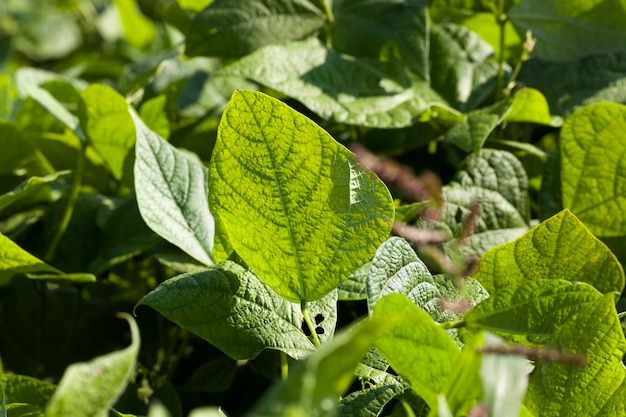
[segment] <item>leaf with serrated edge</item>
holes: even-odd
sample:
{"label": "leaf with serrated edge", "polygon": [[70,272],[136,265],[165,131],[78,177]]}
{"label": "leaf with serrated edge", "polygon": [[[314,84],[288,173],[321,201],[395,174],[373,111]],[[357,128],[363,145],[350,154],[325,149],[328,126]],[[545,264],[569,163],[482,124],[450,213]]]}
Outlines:
{"label": "leaf with serrated edge", "polygon": [[71,364],[66,370],[55,392],[47,406],[45,414],[48,417],[81,417],[90,416],[99,417],[108,416],[108,409],[123,392],[135,367],[140,346],[140,337],[138,328],[134,319],[128,314],[119,315],[126,319],[130,325],[132,342],[128,348],[98,357],[88,362]]}
{"label": "leaf with serrated edge", "polygon": [[[295,358],[305,357],[314,349],[314,345],[302,331],[303,316],[300,304],[286,301],[261,281],[250,271],[231,261],[226,261],[204,271],[185,274],[169,279],[141,299],[137,306],[146,305],[154,308],[170,320],[206,340],[234,359],[248,359],[256,357],[264,348],[280,350]],[[336,320],[336,293],[334,292],[320,300],[306,304],[311,317],[321,315],[322,320],[318,326],[325,331],[320,337],[322,342],[328,340],[334,332]]]}
{"label": "leaf with serrated edge", "polygon": [[367,261],[388,235],[394,215],[393,201],[385,184],[372,173],[360,168],[352,154],[312,121],[275,99],[255,91],[236,91],[228,104],[221,121],[209,171],[210,206],[223,224],[233,248],[251,269],[278,294],[293,302],[310,301],[321,298],[337,287],[357,268]]}
{"label": "leaf with serrated edge", "polygon": [[208,207],[208,175],[206,167],[177,149],[148,129],[135,112],[131,111],[135,124],[137,137],[135,166],[134,170],[137,201],[143,219],[150,228],[165,239],[177,246],[194,258],[206,265],[213,265],[212,250],[215,227],[213,218]]}
{"label": "leaf with serrated edge", "polygon": [[602,293],[615,293],[620,294],[624,286],[624,271],[616,258],[604,244],[592,235],[576,217],[569,210],[564,210],[535,227],[515,241],[493,248],[484,254],[475,277],[487,290],[490,294],[519,284],[525,281],[545,279],[561,279],[573,282],[585,282],[592,285]]}
{"label": "leaf with serrated edge", "polygon": [[437,395],[443,387],[447,376],[451,373],[460,352],[454,341],[434,322],[430,316],[412,303],[406,296],[399,294],[390,294],[378,301],[372,317],[377,320],[384,320],[391,317],[400,316],[401,320],[389,330],[377,338],[375,345],[383,354],[396,372],[407,380],[415,392],[419,395],[433,408],[437,402]]}

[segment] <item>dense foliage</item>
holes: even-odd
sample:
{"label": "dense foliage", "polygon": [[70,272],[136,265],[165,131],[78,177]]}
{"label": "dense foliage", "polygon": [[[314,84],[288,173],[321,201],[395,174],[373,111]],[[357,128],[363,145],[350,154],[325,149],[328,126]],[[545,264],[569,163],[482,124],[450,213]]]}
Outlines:
{"label": "dense foliage", "polygon": [[37,416],[395,416],[626,416],[626,343],[619,312],[625,309],[623,263],[626,259],[626,25],[626,0],[186,0],[3,0],[0,9],[0,417]]}

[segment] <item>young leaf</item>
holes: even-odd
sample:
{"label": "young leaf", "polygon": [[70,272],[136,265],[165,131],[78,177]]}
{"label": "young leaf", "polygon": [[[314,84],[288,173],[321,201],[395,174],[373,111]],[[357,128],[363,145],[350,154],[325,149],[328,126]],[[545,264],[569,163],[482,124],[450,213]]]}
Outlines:
{"label": "young leaf", "polygon": [[134,124],[125,99],[110,87],[104,85],[92,84],[81,93],[86,106],[87,114],[86,132],[89,138],[90,142],[102,157],[103,160],[117,180],[121,180],[123,175],[132,175],[132,166],[134,159],[131,151],[135,144],[136,137]]}
{"label": "young leaf", "polygon": [[548,103],[546,99],[540,91],[532,88],[523,88],[514,94],[511,110],[505,117],[504,121],[515,122],[534,123],[557,127],[561,127],[562,121],[560,117],[552,117],[550,111]]}
{"label": "young leaf", "polygon": [[[623,414],[626,398],[623,383],[626,373],[622,360],[626,347],[626,342],[620,322],[615,310],[613,294],[608,294],[594,302],[582,312],[573,316],[566,324],[558,329],[549,340],[549,345],[561,351],[577,353],[586,357],[586,366],[574,366],[546,360],[539,361],[531,375],[525,403],[531,411],[540,416],[557,416],[561,417],[619,415]],[[604,412],[611,409],[620,411],[614,414]]]}
{"label": "young leaf", "polygon": [[388,54],[399,59],[423,79],[428,79],[428,15],[427,10],[428,2],[424,0],[414,0],[406,2],[379,0],[364,2],[360,0],[344,0],[339,2],[334,13],[336,22],[331,26],[333,48],[339,52],[354,56],[368,56],[376,59],[382,54]]}
{"label": "young leaf", "polygon": [[376,347],[381,351],[395,371],[407,380],[413,390],[425,400],[430,407],[434,407],[437,402],[437,395],[441,390],[447,377],[452,371],[459,355],[459,349],[453,340],[438,325],[434,323],[431,317],[412,303],[406,296],[399,294],[390,294],[378,301],[372,317],[376,320],[385,320],[400,316],[400,321],[386,331],[376,339]]}
{"label": "young leaf", "polygon": [[140,337],[137,325],[131,316],[125,314],[121,317],[126,319],[130,325],[132,341],[128,348],[98,357],[89,362],[72,364],[66,370],[56,391],[47,405],[45,413],[46,417],[80,417],[89,416],[100,417],[107,416],[109,407],[113,404],[124,390],[135,367],[140,345]]}
{"label": "young leaf", "polygon": [[135,187],[139,209],[144,220],[149,227],[162,237],[180,248],[194,258],[207,265],[213,264],[212,250],[215,227],[213,218],[208,207],[208,170],[199,162],[183,153],[148,129],[137,115],[131,111],[134,121],[137,135],[135,171]]}
{"label": "young leaf", "polygon": [[621,293],[625,282],[624,272],[616,258],[605,245],[593,236],[571,212],[565,210],[535,227],[517,240],[494,248],[487,252],[481,260],[478,271],[474,276],[487,290],[491,294],[520,284],[525,281],[547,279],[561,279],[573,282],[585,282],[592,285],[602,293]]}
{"label": "young leaf", "polygon": [[[142,298],[136,306],[146,305],[154,308],[170,320],[206,340],[234,359],[248,359],[256,357],[264,348],[280,350],[297,359],[305,357],[314,349],[314,345],[302,331],[303,316],[300,304],[286,301],[264,284],[250,271],[231,261],[227,261],[200,272],[184,274],[168,280]],[[334,332],[336,320],[336,293],[333,292],[322,299],[308,304],[309,314],[313,316],[320,315],[323,320],[319,323],[320,339],[324,341],[329,339]]]}
{"label": "young leaf", "polygon": [[380,334],[394,324],[397,317],[391,317],[389,321],[380,320],[368,321],[363,323],[350,331],[340,334],[327,344],[299,364],[291,371],[287,380],[275,385],[264,396],[248,416],[253,417],[278,417],[289,416],[328,417],[336,415],[337,400],[350,385],[354,376],[354,370],[361,358]]}
{"label": "young leaf", "polygon": [[598,103],[581,108],[569,116],[566,120],[561,133],[560,151],[561,155],[561,169],[563,206],[570,209],[595,235],[605,237],[626,235],[626,161],[622,156],[626,151],[626,141],[622,135],[626,128],[626,106],[613,103]]}
{"label": "young leaf", "polygon": [[357,268],[369,259],[389,233],[394,212],[392,199],[385,185],[374,174],[359,167],[353,155],[313,122],[277,100],[254,91],[236,91],[223,114],[209,172],[210,206],[223,223],[232,247],[258,276],[280,295],[293,302],[309,301],[319,299],[337,287]]}
{"label": "young leaf", "polygon": [[626,11],[622,0],[584,0],[566,5],[556,0],[527,0],[518,2],[507,14],[522,37],[529,30],[537,39],[537,43],[533,53],[537,58],[554,61],[568,61],[585,56],[595,54],[621,50],[621,45],[626,43]]}
{"label": "young leaf", "polygon": [[294,40],[302,39],[314,33],[326,23],[326,17],[323,11],[319,9],[314,1],[307,0],[295,2],[288,0],[215,0],[205,9],[195,16],[187,36],[185,53],[189,56],[205,55],[210,56],[239,57],[250,53],[264,46]]}
{"label": "young leaf", "polygon": [[419,116],[428,111],[430,104],[434,103],[438,104],[438,111],[442,113],[451,113],[444,109],[445,101],[424,83],[417,82],[411,83],[401,69],[395,68],[390,64],[386,67],[376,62],[360,58],[350,58],[329,49],[316,39],[310,39],[305,41],[265,47],[218,71],[222,75],[234,75],[251,79],[298,100],[323,118],[343,123],[382,128],[397,128],[409,126],[415,122]]}

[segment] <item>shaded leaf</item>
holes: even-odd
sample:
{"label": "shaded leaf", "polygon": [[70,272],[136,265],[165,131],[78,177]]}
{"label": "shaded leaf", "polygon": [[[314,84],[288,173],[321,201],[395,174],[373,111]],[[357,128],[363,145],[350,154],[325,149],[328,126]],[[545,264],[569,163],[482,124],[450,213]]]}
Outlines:
{"label": "shaded leaf", "polygon": [[342,282],[338,288],[338,300],[362,300],[367,298],[367,279],[372,262],[368,262],[355,270],[352,274],[349,275],[346,281]]}
{"label": "shaded leaf", "polygon": [[22,375],[6,374],[0,374],[0,385],[3,389],[5,398],[7,404],[18,403],[28,404],[36,407],[42,411],[57,387],[50,383],[39,380],[32,377]]}
{"label": "shaded leaf", "polygon": [[354,392],[342,399],[339,408],[338,416],[342,417],[376,417],[381,413],[386,404],[398,395],[405,391],[406,387],[400,384],[387,385],[377,386],[359,391]]}
{"label": "shaded leaf", "polygon": [[209,172],[211,208],[223,224],[233,248],[256,274],[280,295],[293,302],[316,300],[329,293],[372,256],[378,246],[388,235],[393,217],[393,203],[387,187],[374,174],[359,167],[353,155],[313,122],[277,100],[254,91],[236,91],[226,109],[221,122]]}

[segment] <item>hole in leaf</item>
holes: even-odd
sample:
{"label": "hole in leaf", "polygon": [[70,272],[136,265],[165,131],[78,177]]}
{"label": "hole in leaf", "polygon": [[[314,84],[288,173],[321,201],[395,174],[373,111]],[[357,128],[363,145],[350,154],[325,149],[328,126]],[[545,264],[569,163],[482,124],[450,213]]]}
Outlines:
{"label": "hole in leaf", "polygon": [[458,208],[457,209],[455,215],[455,220],[457,223],[461,223],[463,220],[463,212],[460,207]]}
{"label": "hole in leaf", "polygon": [[301,329],[304,334],[308,337],[309,336],[311,336],[311,334],[310,330],[307,325],[305,321],[303,321],[301,325]]}
{"label": "hole in leaf", "polygon": [[324,316],[321,314],[317,314],[315,317],[315,324],[318,325],[322,322],[324,321]]}
{"label": "hole in leaf", "polygon": [[316,326],[315,332],[319,335],[321,335],[325,333],[325,332],[324,328],[318,326],[317,328]]}

